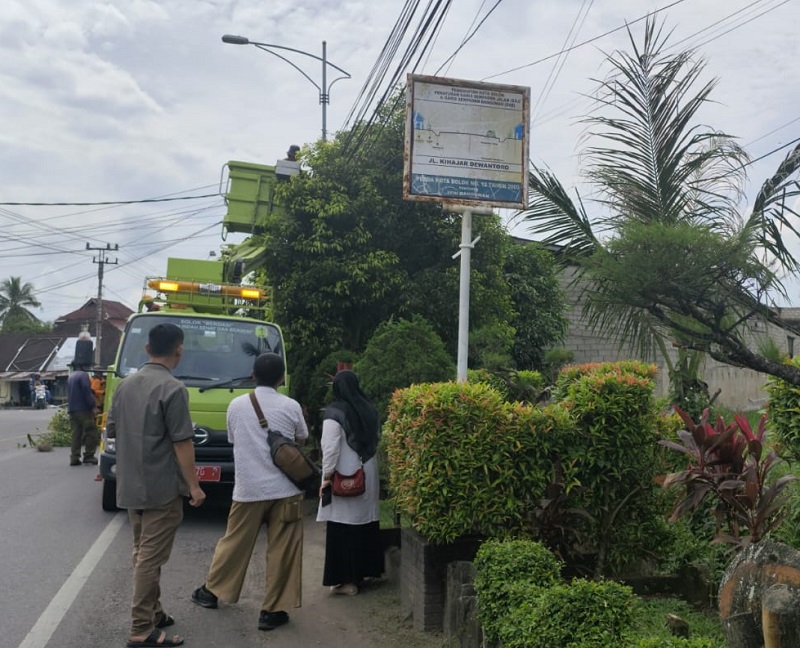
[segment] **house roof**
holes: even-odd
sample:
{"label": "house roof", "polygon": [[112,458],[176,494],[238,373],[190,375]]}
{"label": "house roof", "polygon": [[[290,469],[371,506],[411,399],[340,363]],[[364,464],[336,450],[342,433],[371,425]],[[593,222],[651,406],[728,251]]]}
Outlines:
{"label": "house roof", "polygon": [[[67,314],[61,316],[56,319],[56,323],[61,323],[71,321],[79,321],[96,320],[97,316],[97,298],[91,298],[82,306],[78,309]],[[134,311],[120,302],[106,300],[102,300],[102,304],[104,319],[125,322]]]}
{"label": "house roof", "polygon": [[40,373],[45,371],[50,363],[55,357],[65,338],[49,334],[27,335],[12,334],[0,336],[0,372],[27,372]]}

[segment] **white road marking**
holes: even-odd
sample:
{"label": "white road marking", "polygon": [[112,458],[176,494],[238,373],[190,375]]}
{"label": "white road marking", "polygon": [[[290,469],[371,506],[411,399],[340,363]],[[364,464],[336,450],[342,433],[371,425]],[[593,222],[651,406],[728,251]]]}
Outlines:
{"label": "white road marking", "polygon": [[84,557],[53,598],[27,635],[20,644],[18,648],[44,648],[52,637],[64,616],[77,597],[94,570],[117,535],[127,518],[127,514],[122,512],[116,514],[86,553]]}

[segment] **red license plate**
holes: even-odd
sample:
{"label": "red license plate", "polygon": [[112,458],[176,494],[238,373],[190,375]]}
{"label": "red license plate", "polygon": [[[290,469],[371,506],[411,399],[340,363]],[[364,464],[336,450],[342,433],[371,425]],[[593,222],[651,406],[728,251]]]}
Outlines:
{"label": "red license plate", "polygon": [[219,482],[221,479],[221,466],[196,466],[196,473],[199,481],[204,482]]}

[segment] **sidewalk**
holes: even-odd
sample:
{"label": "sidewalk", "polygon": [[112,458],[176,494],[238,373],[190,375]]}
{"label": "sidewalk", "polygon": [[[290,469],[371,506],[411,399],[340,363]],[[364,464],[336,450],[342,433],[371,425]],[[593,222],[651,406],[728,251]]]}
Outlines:
{"label": "sidewalk", "polygon": [[[410,621],[402,618],[399,587],[399,550],[391,547],[386,553],[386,574],[383,580],[366,583],[357,596],[332,595],[321,584],[324,562],[325,540],[325,524],[316,522],[316,500],[306,500],[306,514],[304,518],[303,604],[301,608],[289,610],[290,623],[273,631],[259,633],[273,648],[310,648],[316,646],[331,648],[441,648],[445,647],[443,636],[415,631]],[[256,546],[239,604],[232,606],[221,605],[217,612],[225,616],[242,616],[241,622],[248,626],[253,625],[263,592],[265,566],[263,560],[266,534],[262,533]]]}

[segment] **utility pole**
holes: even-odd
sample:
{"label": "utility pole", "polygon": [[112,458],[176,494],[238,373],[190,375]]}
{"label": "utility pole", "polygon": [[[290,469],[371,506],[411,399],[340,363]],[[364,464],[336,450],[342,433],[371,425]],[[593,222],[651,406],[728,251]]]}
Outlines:
{"label": "utility pole", "polygon": [[86,250],[98,251],[98,256],[93,258],[93,263],[98,264],[98,284],[96,334],[95,357],[94,361],[95,365],[99,365],[101,360],[102,324],[103,319],[102,314],[102,294],[104,267],[107,264],[117,265],[119,260],[115,258],[113,262],[106,258],[106,253],[112,250],[116,251],[120,248],[116,243],[113,248],[107,243],[105,247],[91,247],[89,243],[86,243]]}

